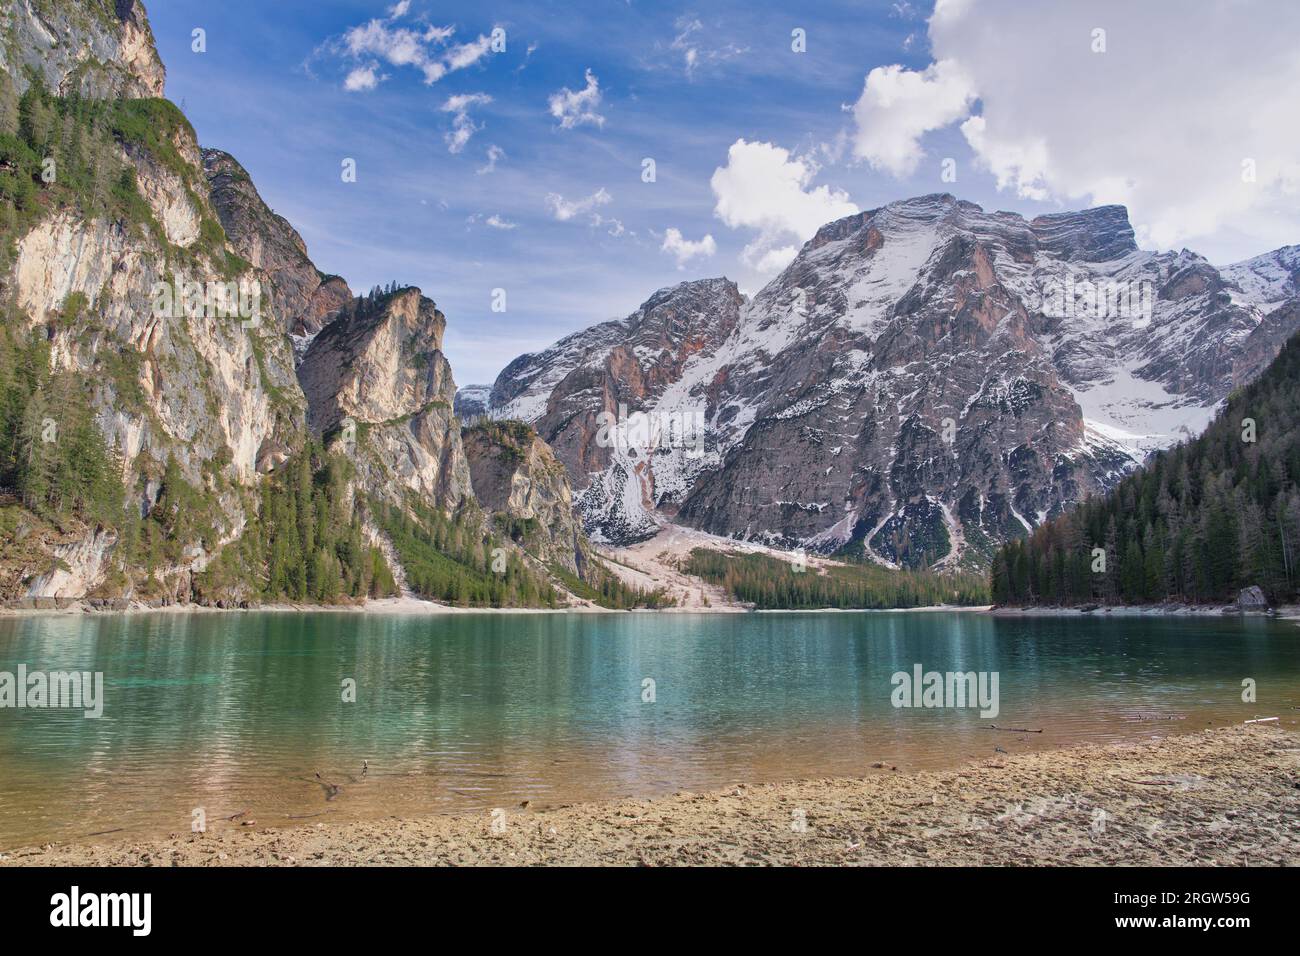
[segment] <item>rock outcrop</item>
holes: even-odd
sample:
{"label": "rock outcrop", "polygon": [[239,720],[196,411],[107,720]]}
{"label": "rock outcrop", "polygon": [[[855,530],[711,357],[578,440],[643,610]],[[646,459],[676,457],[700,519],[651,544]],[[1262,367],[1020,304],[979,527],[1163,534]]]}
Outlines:
{"label": "rock outcrop", "polygon": [[298,378],[308,403],[307,424],[316,435],[345,429],[343,440],[357,440],[359,466],[371,473],[368,488],[389,486],[409,490],[444,505],[453,505],[472,493],[468,468],[453,407],[456,389],[449,364],[441,349],[446,317],[416,288],[404,288],[391,293],[354,298],[311,342],[298,369]]}

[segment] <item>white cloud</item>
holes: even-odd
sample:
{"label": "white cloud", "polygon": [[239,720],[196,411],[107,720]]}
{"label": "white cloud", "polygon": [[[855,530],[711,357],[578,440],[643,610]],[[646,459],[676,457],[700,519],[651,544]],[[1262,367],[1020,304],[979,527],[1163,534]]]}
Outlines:
{"label": "white cloud", "polygon": [[491,37],[487,35],[480,35],[476,40],[463,44],[455,45],[449,49],[443,61],[447,72],[463,69],[474,64],[490,52],[491,46]]}
{"label": "white cloud", "polygon": [[495,144],[492,144],[487,147],[486,153],[488,160],[486,164],[476,170],[476,175],[484,175],[489,174],[495,171],[498,161],[504,158],[506,154],[504,150]]}
{"label": "white cloud", "polygon": [[602,95],[600,91],[598,79],[589,68],[585,72],[586,87],[579,91],[572,91],[566,87],[549,97],[548,103],[550,114],[559,121],[562,128],[570,129],[588,123],[602,128],[606,119],[595,111],[600,106]]}
{"label": "white cloud", "polygon": [[[602,186],[593,194],[585,198],[573,201],[567,201],[559,193],[549,193],[546,197],[546,203],[557,221],[569,221],[581,214],[591,212],[598,207],[612,202],[612,196]],[[600,225],[602,221],[597,215],[595,225]]]}
{"label": "white cloud", "polygon": [[379,75],[377,64],[372,63],[364,66],[359,66],[349,72],[344,83],[344,90],[350,92],[372,91],[384,77]]}
{"label": "white cloud", "polygon": [[660,250],[666,252],[676,257],[678,269],[683,269],[688,261],[696,257],[708,258],[716,254],[716,244],[712,236],[707,234],[700,240],[686,240],[677,228],[667,228]]}
{"label": "white cloud", "polygon": [[[1199,4],[1185,10],[1166,3],[1135,4],[1126,0],[1097,0],[1089,4],[1025,4],[1011,0],[939,0],[928,26],[936,63],[919,73],[893,67],[872,71],[855,111],[859,154],[894,171],[907,169],[921,132],[956,120],[979,165],[991,171],[1001,189],[1072,205],[1121,203],[1127,206],[1142,243],[1163,248],[1191,245],[1221,259],[1244,256],[1297,239],[1296,217],[1300,210],[1300,124],[1295,121],[1295,90],[1300,87],[1300,60],[1293,41],[1300,32],[1300,4],[1270,5],[1267,17],[1240,3]],[[952,116],[961,91],[978,97],[979,114],[969,116],[974,100]],[[1094,29],[1104,26],[1106,52],[1094,52]],[[1256,182],[1243,182],[1243,161],[1254,160]],[[918,94],[885,100],[901,88]],[[873,76],[883,81],[873,93]]]}
{"label": "white cloud", "polygon": [[924,133],[941,128],[967,115],[973,96],[970,82],[958,63],[949,60],[937,62],[919,73],[896,65],[875,68],[868,74],[862,95],[853,108],[857,128],[853,154],[868,161],[873,168],[886,170],[896,176],[911,175],[923,155],[918,141]]}
{"label": "white cloud", "polygon": [[388,11],[390,19],[395,20],[404,16],[409,11],[411,4],[411,0],[401,0],[399,2],[390,7]]}
{"label": "white cloud", "polygon": [[486,94],[477,93],[473,94],[460,94],[449,97],[439,110],[453,114],[452,130],[445,135],[449,152],[454,154],[462,151],[472,136],[482,126],[476,126],[469,116],[469,110],[476,106],[486,105],[492,102],[492,97]]}
{"label": "white cloud", "polygon": [[802,242],[812,237],[820,226],[859,211],[845,192],[824,185],[812,187],[811,183],[819,171],[816,164],[805,158],[793,158],[786,149],[764,142],[748,142],[740,138],[729,148],[727,165],[716,169],[711,179],[711,186],[716,199],[715,213],[728,227],[757,229],[760,235],[743,250],[742,259],[751,269],[766,274],[776,272],[794,256],[798,249],[788,241],[792,237]]}
{"label": "white cloud", "polygon": [[494,228],[502,230],[512,230],[517,228],[517,224],[503,219],[498,214],[493,214],[485,220],[487,225]]}
{"label": "white cloud", "polygon": [[345,81],[345,88],[351,91],[369,90],[388,77],[377,75],[375,61],[385,62],[395,67],[411,67],[422,72],[426,85],[437,82],[449,73],[474,65],[491,51],[491,36],[481,35],[469,42],[448,47],[447,43],[455,32],[454,27],[429,25],[417,29],[392,24],[409,10],[409,2],[401,2],[389,8],[389,20],[373,19],[364,24],[347,29],[340,38],[328,41],[316,51],[362,62],[351,70]]}

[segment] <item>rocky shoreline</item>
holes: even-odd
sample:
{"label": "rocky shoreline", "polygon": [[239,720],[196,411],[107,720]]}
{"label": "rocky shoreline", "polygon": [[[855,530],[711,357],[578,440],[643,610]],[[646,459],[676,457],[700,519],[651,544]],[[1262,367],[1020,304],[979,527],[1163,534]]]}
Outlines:
{"label": "rocky shoreline", "polygon": [[1004,756],[945,771],[901,773],[879,763],[863,778],[811,780],[756,786],[741,783],[717,792],[535,809],[523,806],[426,818],[278,828],[249,822],[222,822],[205,834],[176,834],[165,840],[33,847],[0,853],[0,865],[187,866],[506,865],[1300,865],[1300,731],[1296,717],[1277,722],[1162,736],[1140,744],[1096,745]]}

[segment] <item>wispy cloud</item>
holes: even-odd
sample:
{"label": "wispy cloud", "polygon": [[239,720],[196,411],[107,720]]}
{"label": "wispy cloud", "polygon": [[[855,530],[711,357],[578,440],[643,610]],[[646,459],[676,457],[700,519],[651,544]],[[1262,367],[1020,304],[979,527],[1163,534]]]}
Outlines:
{"label": "wispy cloud", "polygon": [[[557,193],[549,193],[545,200],[555,219],[559,221],[569,221],[584,213],[588,213],[600,206],[612,203],[612,195],[602,186],[589,196],[582,199],[571,201],[565,200],[563,196]],[[598,216],[594,224],[599,225],[601,221]]]}
{"label": "wispy cloud", "polygon": [[472,136],[481,126],[475,125],[469,115],[469,110],[476,106],[483,106],[492,102],[492,97],[482,93],[460,94],[449,97],[441,107],[441,112],[453,113],[452,128],[445,136],[449,152],[456,154],[462,151]]}
{"label": "wispy cloud", "polygon": [[493,49],[492,35],[481,34],[469,42],[455,44],[450,42],[455,32],[454,26],[427,25],[419,27],[398,26],[395,22],[409,11],[409,0],[404,0],[389,8],[389,19],[376,18],[345,30],[342,35],[326,41],[313,53],[313,58],[332,57],[353,64],[344,81],[344,88],[350,92],[366,92],[374,89],[390,76],[379,72],[382,63],[397,68],[407,67],[420,71],[426,84],[432,85],[450,73],[470,67],[482,61]]}
{"label": "wispy cloud", "polygon": [[486,164],[476,170],[476,175],[485,175],[490,174],[495,171],[498,161],[505,157],[505,151],[499,146],[492,144],[487,147],[486,154],[488,159]]}
{"label": "wispy cloud", "polygon": [[671,43],[669,48],[682,54],[686,76],[693,79],[696,69],[702,64],[719,62],[736,57],[748,52],[748,48],[730,42],[719,45],[711,45],[705,42],[707,35],[702,21],[690,15],[678,17],[674,25],[678,32]]}
{"label": "wispy cloud", "polygon": [[359,66],[350,71],[344,81],[344,89],[349,92],[360,92],[373,90],[387,76],[379,74],[378,64],[372,62],[363,66]]}

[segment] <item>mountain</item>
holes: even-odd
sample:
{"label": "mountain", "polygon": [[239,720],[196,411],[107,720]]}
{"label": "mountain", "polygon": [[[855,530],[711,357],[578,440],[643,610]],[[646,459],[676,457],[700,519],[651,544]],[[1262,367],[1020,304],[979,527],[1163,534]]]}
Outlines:
{"label": "mountain", "polygon": [[[44,0],[5,5],[0,89],[0,600],[24,606],[62,600],[246,606],[279,601],[346,603],[393,595],[414,595],[464,605],[558,606],[580,598],[623,607],[660,599],[623,586],[596,558],[574,515],[566,471],[528,428],[464,431],[453,407],[458,392],[441,343],[447,319],[420,290],[396,284],[355,297],[342,279],[317,270],[299,233],[265,204],[247,171],[228,152],[200,147],[190,122],[162,94],[164,76],[140,2]],[[42,177],[46,157],[56,159],[57,177]]]}
{"label": "mountain", "polygon": [[726,279],[699,280],[659,291],[627,319],[601,323],[509,364],[493,385],[489,414],[532,423],[569,469],[587,530],[597,540],[627,542],[651,535],[664,516],[718,535],[859,556],[890,565],[986,566],[997,546],[1115,483],[1150,453],[1204,427],[1229,391],[1253,379],[1299,325],[1295,246],[1221,270],[1192,252],[1154,253],[1137,249],[1125,209],[1113,206],[1027,219],[940,194],[897,202],[823,226],[782,273],[749,299]]}
{"label": "mountain", "polygon": [[992,565],[993,598],[1000,603],[1022,605],[1120,604],[1236,602],[1241,594],[1279,604],[1295,601],[1300,576],[1300,427],[1300,336],[1294,336],[1256,381],[1232,394],[1220,414],[1201,436],[1159,454],[1103,497],[1092,498],[1074,510],[1037,528],[1026,540],[1010,542],[999,551]]}

